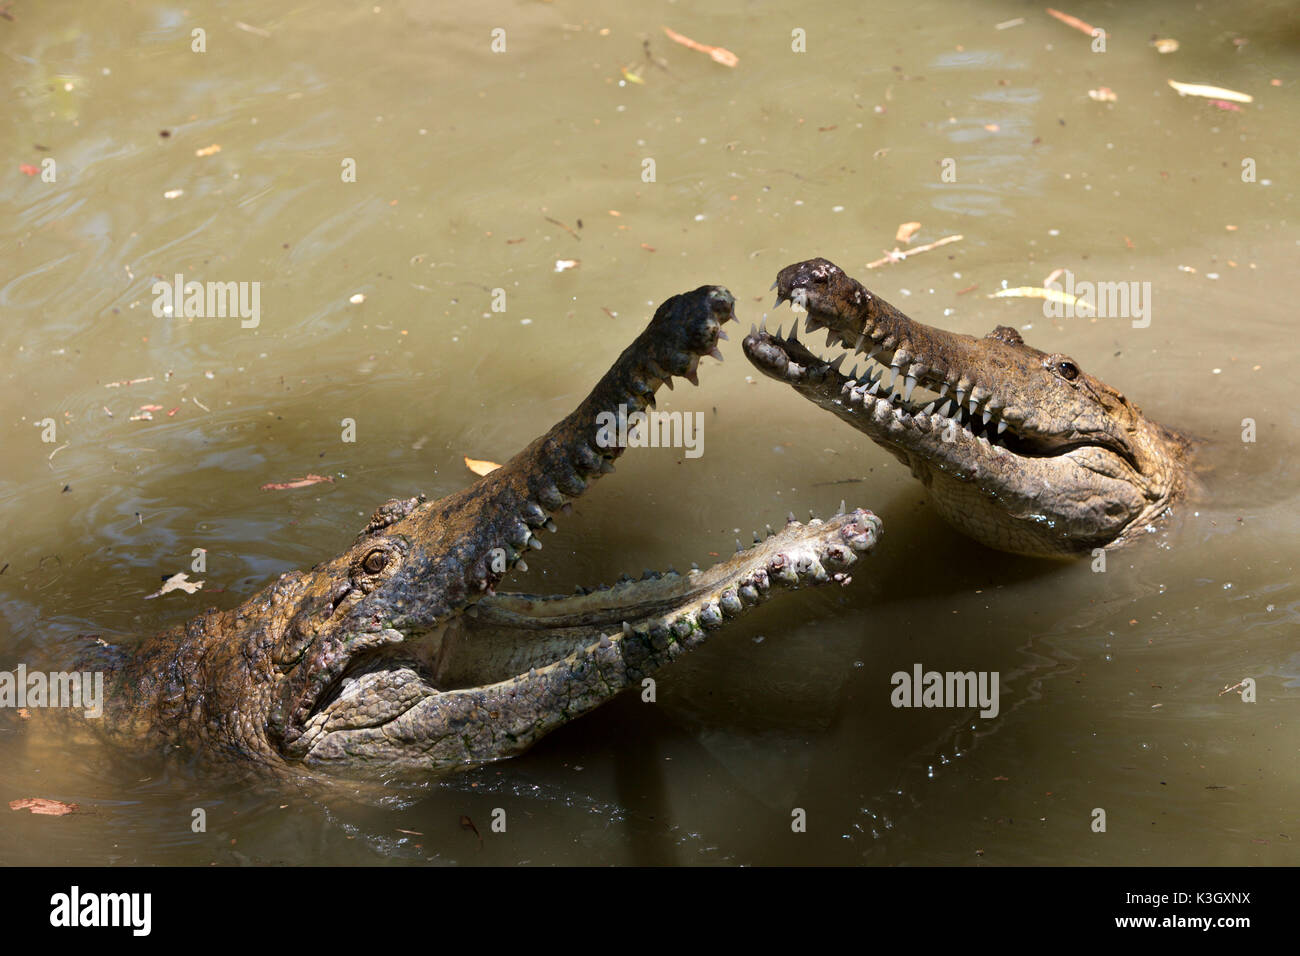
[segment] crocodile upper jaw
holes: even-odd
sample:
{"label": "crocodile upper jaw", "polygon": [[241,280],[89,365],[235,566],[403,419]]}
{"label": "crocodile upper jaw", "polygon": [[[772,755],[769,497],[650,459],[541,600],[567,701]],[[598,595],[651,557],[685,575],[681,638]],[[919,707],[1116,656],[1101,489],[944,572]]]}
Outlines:
{"label": "crocodile upper jaw", "polygon": [[1147,530],[1178,493],[1185,442],[1146,418],[1120,394],[1082,371],[1068,357],[1044,353],[1025,345],[1016,331],[1000,327],[983,340],[914,322],[822,258],[783,268],[777,281],[778,300],[806,309],[805,334],[825,329],[827,347],[843,350],[832,360],[823,359],[799,340],[799,315],[788,336],[756,327],[744,341],[745,354],[756,367],[871,437],[906,464],[927,489],[936,509],[954,526],[992,548],[1031,555],[1063,557],[1114,544]]}

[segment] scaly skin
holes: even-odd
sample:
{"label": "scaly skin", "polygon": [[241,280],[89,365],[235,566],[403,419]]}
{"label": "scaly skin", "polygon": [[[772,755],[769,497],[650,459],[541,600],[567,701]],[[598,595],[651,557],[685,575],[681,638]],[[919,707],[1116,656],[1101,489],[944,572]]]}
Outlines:
{"label": "scaly skin", "polygon": [[[786,266],[776,280],[777,305],[786,300],[808,309],[807,331],[827,328],[827,343],[847,350],[829,363],[797,342],[798,318],[788,340],[756,328],[743,342],[745,353],[756,367],[852,425],[898,457],[925,486],[933,505],[952,526],[992,548],[1033,556],[1071,556],[1123,543],[1149,531],[1185,490],[1189,440],[1147,418],[1123,394],[1084,372],[1066,355],[1044,353],[1025,344],[1017,331],[1002,325],[981,339],[916,323],[823,258]],[[865,371],[839,372],[846,356],[867,355]],[[938,396],[931,395],[912,401],[916,388]]]}
{"label": "scaly skin", "polygon": [[845,571],[879,534],[879,519],[861,510],[805,525],[796,522],[707,571],[676,572],[566,597],[496,594],[499,580],[542,543],[535,534],[596,478],[610,471],[621,447],[600,447],[597,416],[625,406],[629,414],[652,405],[654,391],[676,374],[695,382],[699,356],[717,353],[721,324],[734,317],[732,296],[724,288],[705,286],[667,301],[576,410],[499,469],[440,501],[392,500],[380,508],[350,550],[307,572],[290,572],[234,610],[211,610],[146,642],[136,650],[93,648],[79,666],[109,670],[104,718],[94,722],[117,742],[134,748],[150,739],[170,749],[357,773],[382,773],[397,768],[441,769],[490,761],[520,753],[547,733],[634,685],[771,592],[830,581],[848,582]]}

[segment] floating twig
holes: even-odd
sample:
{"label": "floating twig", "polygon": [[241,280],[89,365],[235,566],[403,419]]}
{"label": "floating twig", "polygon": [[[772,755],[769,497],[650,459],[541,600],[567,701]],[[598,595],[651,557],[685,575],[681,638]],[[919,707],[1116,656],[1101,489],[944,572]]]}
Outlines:
{"label": "floating twig", "polygon": [[928,244],[904,251],[897,248],[885,253],[884,257],[867,264],[866,268],[870,269],[891,263],[900,262],[911,256],[932,250],[963,239],[963,235],[958,234],[945,237]]}

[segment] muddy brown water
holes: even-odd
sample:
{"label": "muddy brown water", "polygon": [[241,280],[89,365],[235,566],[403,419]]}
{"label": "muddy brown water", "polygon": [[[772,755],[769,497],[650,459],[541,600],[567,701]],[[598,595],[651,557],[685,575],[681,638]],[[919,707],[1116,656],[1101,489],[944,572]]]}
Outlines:
{"label": "muddy brown water", "polygon": [[[9,720],[0,734],[0,797],[61,799],[82,811],[56,819],[3,810],[3,863],[371,863],[1296,864],[1300,679],[1295,365],[1297,22],[1287,4],[1077,3],[1069,11],[1108,30],[1107,50],[1028,4],[919,2],[862,12],[858,4],[527,4],[491,1],[466,7],[401,2],[362,6],[15,4],[0,30],[5,85],[0,272],[3,428],[0,666],[57,667],[81,633],[131,641],[212,605],[233,606],[281,573],[337,554],[381,500],[418,491],[441,497],[470,481],[462,456],[504,460],[573,407],[666,296],[710,282],[732,289],[745,327],[770,308],[767,289],[780,266],[824,254],[917,319],[978,335],[1006,323],[1128,393],[1154,418],[1201,436],[1206,494],[1138,546],[1108,555],[1107,569],[992,554],[951,531],[924,505],[920,488],[882,449],[749,368],[733,334],[723,365],[704,360],[700,387],[665,393],[662,409],[704,413],[703,455],[636,449],[585,497],[517,587],[543,591],[727,553],[756,526],[848,501],[882,515],[884,538],[847,589],[805,591],[758,610],[661,674],[655,706],[628,695],[550,737],[524,757],[459,775],[363,785],[295,778],[256,787],[223,771],[40,736]],[[1149,327],[1121,318],[1047,318],[1038,299],[989,299],[998,288],[1039,285],[1057,267],[1088,280],[1151,283]],[[891,674],[915,666],[1000,674],[1000,713],[891,707]],[[261,283],[260,321],[154,316],[152,282],[173,277]],[[868,272],[906,221],[922,223],[912,246],[960,233],[962,241]],[[142,599],[207,548],[204,591]],[[1250,105],[1176,95],[1169,78],[1253,93]],[[663,26],[738,54],[735,70],[667,40]],[[311,472],[334,482],[274,493],[258,487]],[[1222,688],[1253,679],[1254,704]],[[1179,51],[1160,55],[1150,37],[1176,37]]]}

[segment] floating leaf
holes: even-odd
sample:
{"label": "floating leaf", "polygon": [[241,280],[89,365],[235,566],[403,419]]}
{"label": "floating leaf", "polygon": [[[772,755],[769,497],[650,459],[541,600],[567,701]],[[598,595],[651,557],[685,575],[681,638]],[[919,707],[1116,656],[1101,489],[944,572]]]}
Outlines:
{"label": "floating leaf", "polygon": [[300,488],[323,482],[331,483],[334,481],[333,477],[313,474],[309,473],[304,477],[283,482],[277,482],[267,483],[260,486],[260,490],[284,490]]}
{"label": "floating leaf", "polygon": [[995,293],[989,294],[988,298],[997,298],[1020,297],[1043,299],[1074,307],[1078,301],[1076,296],[1059,290],[1040,287],[1017,287],[999,290]]}
{"label": "floating leaf", "polygon": [[694,50],[706,53],[717,62],[725,66],[733,68],[738,65],[738,57],[733,53],[725,48],[703,44],[683,35],[679,34],[665,26],[663,30],[668,37],[675,42]]}
{"label": "floating leaf", "polygon": [[1169,79],[1167,84],[1174,89],[1182,96],[1194,96],[1243,103],[1253,103],[1253,96],[1224,88],[1200,84],[1189,84]]}
{"label": "floating leaf", "polygon": [[165,580],[161,588],[152,594],[146,595],[144,599],[153,599],[175,590],[181,590],[187,593],[192,594],[200,590],[205,582],[201,580],[192,582],[188,580],[188,574],[184,572],[178,572]]}
{"label": "floating leaf", "polygon": [[919,231],[921,227],[921,223],[917,222],[907,222],[899,225],[895,237],[897,242],[910,242],[915,233]]}
{"label": "floating leaf", "polygon": [[34,797],[10,801],[9,805],[12,810],[19,810],[26,809],[37,815],[44,815],[61,816],[76,812],[79,808],[77,804],[70,804],[45,798]]}
{"label": "floating leaf", "polygon": [[1062,22],[1092,37],[1097,30],[1093,26],[1073,16],[1051,8],[1046,8],[1047,13]]}
{"label": "floating leaf", "polygon": [[499,464],[488,460],[479,460],[470,458],[465,456],[464,461],[467,468],[477,475],[482,476],[487,475],[503,466]]}

